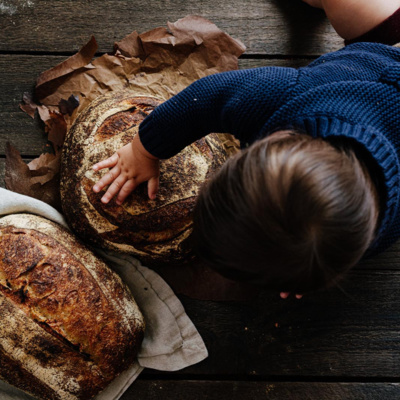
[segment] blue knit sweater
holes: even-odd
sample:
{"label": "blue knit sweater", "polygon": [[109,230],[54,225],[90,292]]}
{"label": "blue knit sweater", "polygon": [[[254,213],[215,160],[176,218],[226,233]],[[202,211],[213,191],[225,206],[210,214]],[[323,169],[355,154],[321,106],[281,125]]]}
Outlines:
{"label": "blue knit sweater", "polygon": [[382,200],[381,220],[377,238],[372,247],[373,253],[383,250],[400,236],[400,72],[400,49],[380,44],[356,43],[335,52],[324,55],[306,67],[298,69],[279,67],[267,67],[221,73],[201,79],[154,110],[141,124],[139,134],[144,147],[152,154],[160,158],[169,158],[197,139],[211,132],[229,132],[239,139],[244,147],[276,130],[289,127],[301,130],[315,137],[344,136],[354,139],[368,151],[376,162],[383,180],[380,196]]}

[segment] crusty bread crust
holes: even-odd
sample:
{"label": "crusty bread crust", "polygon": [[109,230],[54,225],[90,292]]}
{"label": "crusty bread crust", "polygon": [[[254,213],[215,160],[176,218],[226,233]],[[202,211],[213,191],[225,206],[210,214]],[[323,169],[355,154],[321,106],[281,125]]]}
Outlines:
{"label": "crusty bread crust", "polygon": [[61,169],[61,195],[63,211],[69,223],[77,234],[86,241],[106,248],[132,254],[148,264],[175,262],[190,258],[191,251],[190,240],[192,229],[192,213],[199,189],[229,156],[219,136],[215,134],[211,134],[189,146],[177,155],[168,160],[161,160],[160,171],[160,188],[156,200],[148,200],[146,185],[140,185],[128,198],[122,206],[118,206],[113,199],[107,206],[100,202],[103,192],[97,194],[92,191],[93,184],[107,171],[94,172],[91,168],[93,164],[110,156],[121,147],[130,142],[137,133],[140,122],[162,101],[149,97],[137,97],[129,91],[106,94],[92,102],[79,116],[69,131],[63,150]]}
{"label": "crusty bread crust", "polygon": [[67,230],[52,222],[40,217],[28,214],[14,214],[0,219],[0,376],[12,384],[42,399],[89,399],[105,388],[109,382],[132,364],[143,337],[144,329],[143,318],[131,294],[120,278],[97,257],[73,237]]}

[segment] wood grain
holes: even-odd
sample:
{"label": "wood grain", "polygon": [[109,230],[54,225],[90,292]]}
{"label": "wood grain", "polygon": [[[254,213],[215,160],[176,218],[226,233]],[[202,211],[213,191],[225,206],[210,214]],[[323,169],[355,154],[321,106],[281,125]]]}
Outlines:
{"label": "wood grain", "polygon": [[380,265],[376,265],[377,270],[373,271],[356,270],[350,273],[346,281],[338,288],[323,292],[305,295],[302,300],[281,300],[277,293],[266,292],[259,295],[254,301],[247,303],[230,303],[200,302],[187,298],[181,298],[185,308],[202,335],[210,354],[209,358],[199,364],[186,369],[186,373],[199,374],[243,374],[260,377],[271,376],[310,376],[335,378],[339,381],[341,377],[391,377],[400,376],[400,365],[398,361],[400,346],[398,339],[400,333],[399,300],[398,291],[400,276],[398,271],[380,271]]}
{"label": "wood grain", "polygon": [[241,40],[247,47],[247,54],[321,54],[341,47],[343,42],[336,34],[322,11],[310,7],[298,0],[233,0],[225,5],[216,5],[215,0],[202,0],[194,2],[183,0],[172,1],[146,0],[90,0],[60,0],[53,2],[42,0],[15,0],[5,2],[1,9],[0,20],[0,51],[37,52],[76,52],[93,34],[97,39],[101,53],[111,51],[114,43],[135,30],[141,33],[160,26],[166,26],[167,21],[173,22],[190,14],[200,15],[210,20],[233,37]]}
{"label": "wood grain", "polygon": [[150,381],[140,379],[126,391],[120,400],[130,400],[136,398],[142,400],[154,400],[158,399],[169,400],[216,400],[227,399],[231,400],[256,399],[281,400],[283,399],[294,400],[382,400],[396,399],[400,397],[400,385],[396,383],[330,383],[308,382],[276,382],[270,381],[256,382],[234,381],[183,381],[176,380],[166,381],[162,380]]}
{"label": "wood grain", "polygon": [[[302,300],[281,300],[277,293],[261,292],[249,302],[224,302],[202,301],[180,296],[186,311],[203,337],[209,350],[209,358],[198,364],[173,373],[146,370],[123,396],[122,400],[137,398],[142,400],[231,399],[351,400],[355,399],[382,400],[400,398],[400,365],[398,361],[400,352],[400,302],[398,294],[400,283],[400,241],[383,253],[360,263],[349,275],[341,287],[324,292],[306,295]],[[151,0],[60,0],[51,2],[47,0],[9,0],[0,4],[0,91],[0,186],[4,188],[5,142],[11,141],[27,162],[41,153],[46,143],[42,125],[19,110],[18,105],[24,92],[32,90],[37,76],[74,53],[94,35],[99,45],[98,54],[111,51],[114,43],[133,31],[144,32],[191,14],[201,15],[235,38],[240,39],[248,48],[239,62],[240,69],[267,66],[302,67],[319,55],[343,47],[343,41],[336,34],[322,12],[311,8],[299,0],[233,0],[226,4],[209,0],[189,1]]]}

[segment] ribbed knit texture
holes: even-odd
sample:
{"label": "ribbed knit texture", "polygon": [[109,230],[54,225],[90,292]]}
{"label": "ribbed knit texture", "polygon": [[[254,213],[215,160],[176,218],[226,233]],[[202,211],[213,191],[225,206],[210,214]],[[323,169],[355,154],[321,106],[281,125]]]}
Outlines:
{"label": "ribbed knit texture", "polygon": [[324,55],[306,67],[297,70],[290,68],[269,67],[229,72],[203,78],[160,106],[141,124],[139,133],[142,143],[149,152],[160,158],[168,158],[195,140],[211,132],[228,132],[234,135],[246,146],[278,129],[290,127],[299,129],[315,137],[342,136],[352,138],[368,150],[378,165],[384,178],[384,192],[379,194],[384,201],[381,212],[382,217],[377,239],[373,246],[374,252],[383,250],[400,236],[400,215],[399,210],[400,180],[400,49],[380,44],[366,43],[355,43],[335,52]]}

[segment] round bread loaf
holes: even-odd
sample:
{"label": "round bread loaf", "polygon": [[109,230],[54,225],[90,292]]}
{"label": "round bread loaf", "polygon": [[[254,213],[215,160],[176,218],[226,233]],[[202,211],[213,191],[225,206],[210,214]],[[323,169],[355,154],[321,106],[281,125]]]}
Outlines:
{"label": "round bread loaf", "polygon": [[91,188],[107,170],[96,172],[92,170],[93,164],[109,157],[117,150],[131,141],[138,131],[140,122],[162,101],[151,97],[137,97],[131,92],[124,92],[114,92],[98,98],[81,113],[69,131],[63,148],[61,170],[61,195],[63,211],[69,224],[77,234],[85,240],[95,245],[132,254],[147,264],[167,263],[181,261],[190,257],[191,249],[189,238],[192,231],[192,212],[200,187],[226,160],[229,152],[222,137],[216,134],[211,134],[189,146],[172,158],[160,161],[160,187],[156,200],[148,200],[146,184],[140,185],[121,206],[117,205],[114,199],[105,206],[100,200],[105,191],[95,194]]}
{"label": "round bread loaf", "polygon": [[88,400],[100,392],[118,375],[133,363],[144,334],[144,320],[131,294],[118,275],[73,237],[68,231],[57,224],[40,217],[28,214],[13,214],[0,219],[0,377],[15,386],[41,399]]}

